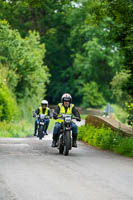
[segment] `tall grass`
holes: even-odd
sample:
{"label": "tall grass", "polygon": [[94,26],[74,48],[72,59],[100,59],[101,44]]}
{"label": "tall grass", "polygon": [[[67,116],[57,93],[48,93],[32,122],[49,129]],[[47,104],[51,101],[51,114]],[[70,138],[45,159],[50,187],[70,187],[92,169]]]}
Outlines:
{"label": "tall grass", "polygon": [[6,121],[0,122],[0,137],[24,137],[33,135],[34,127],[34,119],[32,117],[32,106],[31,102],[25,102],[27,103],[21,102],[18,107],[19,107],[20,116],[16,119],[15,120],[10,122]]}
{"label": "tall grass", "polygon": [[[22,137],[33,136],[34,130],[34,120],[30,121],[30,122],[24,119],[19,121],[7,123],[6,121],[2,122],[0,122],[0,137]],[[52,131],[54,126],[54,122],[55,123],[53,119],[51,121],[50,119],[50,123],[49,126],[48,131]]]}
{"label": "tall grass", "polygon": [[6,121],[0,123],[0,137],[24,137],[33,135],[33,128],[32,123],[27,122],[29,121],[23,120],[21,120],[19,121],[7,123]]}

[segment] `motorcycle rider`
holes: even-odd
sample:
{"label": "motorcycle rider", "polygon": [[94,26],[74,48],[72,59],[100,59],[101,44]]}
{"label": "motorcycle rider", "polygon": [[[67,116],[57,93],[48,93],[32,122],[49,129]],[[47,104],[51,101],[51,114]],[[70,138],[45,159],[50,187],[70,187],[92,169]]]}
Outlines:
{"label": "motorcycle rider", "polygon": [[[52,116],[51,115],[50,109],[48,107],[48,101],[46,100],[42,100],[41,105],[41,107],[37,108],[33,114],[33,117],[37,117],[35,116],[42,114],[48,115],[51,119]],[[35,120],[34,137],[35,135],[36,137],[38,125],[38,119]],[[46,127],[45,131],[44,129],[46,135],[48,135],[47,131],[49,124],[50,120],[49,119],[45,119]]]}
{"label": "motorcycle rider", "polygon": [[[53,114],[53,118],[58,120],[57,121],[55,124],[53,132],[53,136],[52,147],[56,147],[57,145],[58,134],[61,122],[62,122],[62,119],[57,119],[57,113],[58,115],[67,114],[72,114],[77,117],[78,117],[77,121],[81,121],[80,115],[78,111],[75,107],[73,103],[72,105],[72,98],[70,94],[66,93],[62,95],[61,100],[61,104],[60,102],[56,108],[55,107],[55,112]],[[77,141],[76,143],[77,139],[78,129],[77,125],[73,122],[72,123],[72,130],[73,142],[72,146],[75,147],[77,147]]]}

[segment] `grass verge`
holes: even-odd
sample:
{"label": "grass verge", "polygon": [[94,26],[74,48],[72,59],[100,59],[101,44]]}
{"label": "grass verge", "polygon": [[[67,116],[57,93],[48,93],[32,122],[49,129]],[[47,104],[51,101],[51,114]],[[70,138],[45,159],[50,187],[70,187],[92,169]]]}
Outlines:
{"label": "grass verge", "polygon": [[[34,120],[30,121],[24,120],[20,120],[22,121],[15,122],[11,122],[9,123],[5,121],[1,122],[0,123],[0,137],[24,137],[33,136],[34,128]],[[51,131],[52,131],[53,128],[55,123],[55,120],[51,119],[53,120],[50,120],[50,122],[48,130]]]}
{"label": "grass verge", "polygon": [[1,129],[0,127],[0,137],[24,137],[33,135],[33,128],[32,123],[26,121],[26,120],[22,120],[18,122],[12,122],[8,123],[5,121],[1,122],[0,125]]}

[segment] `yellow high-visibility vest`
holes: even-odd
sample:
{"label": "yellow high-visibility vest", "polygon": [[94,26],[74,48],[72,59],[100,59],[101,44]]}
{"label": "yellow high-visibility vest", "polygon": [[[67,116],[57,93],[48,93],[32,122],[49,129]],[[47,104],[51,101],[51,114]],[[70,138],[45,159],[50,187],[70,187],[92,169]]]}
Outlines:
{"label": "yellow high-visibility vest", "polygon": [[[74,104],[69,104],[71,105],[67,108],[67,112],[65,112],[65,108],[63,104],[61,103],[59,103],[58,106],[60,107],[60,111],[59,115],[66,114],[71,115],[72,113],[72,109],[74,106]],[[57,119],[57,123],[58,122],[60,123],[64,121],[61,119]]]}
{"label": "yellow high-visibility vest", "polygon": [[42,107],[38,108],[40,109],[40,113],[38,114],[43,114],[48,115],[48,111],[49,109],[50,108],[46,107],[45,112],[44,114],[43,111]]}

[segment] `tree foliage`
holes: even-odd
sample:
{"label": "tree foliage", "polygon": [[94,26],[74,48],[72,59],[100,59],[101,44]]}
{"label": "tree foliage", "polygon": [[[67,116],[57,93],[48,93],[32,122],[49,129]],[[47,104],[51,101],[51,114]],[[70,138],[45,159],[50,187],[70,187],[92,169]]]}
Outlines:
{"label": "tree foliage", "polygon": [[8,67],[9,71],[8,76],[8,83],[10,88],[15,94],[17,98],[17,100],[27,98],[33,98],[33,100],[36,96],[38,99],[42,98],[45,94],[46,90],[45,85],[48,81],[49,74],[46,66],[44,66],[43,61],[45,51],[45,47],[44,44],[40,44],[40,39],[38,33],[30,31],[27,36],[28,37],[22,38],[17,30],[12,30],[9,25],[5,22],[1,21],[0,24],[0,60],[4,67]]}
{"label": "tree foliage", "polygon": [[7,80],[7,72],[8,74],[7,70],[2,67],[2,65],[0,65],[0,121],[6,120],[9,121],[13,120],[18,114],[18,110],[17,105],[15,98],[11,92],[10,91],[8,87]]}
{"label": "tree foliage", "polygon": [[115,98],[117,103],[121,104],[123,107],[124,105],[127,100],[129,101],[131,98],[127,91],[123,90],[125,84],[127,84],[127,81],[131,75],[130,72],[126,71],[120,71],[122,72],[116,73],[116,74],[113,78],[113,79],[111,83],[112,87],[112,93],[114,97]]}
{"label": "tree foliage", "polygon": [[99,92],[98,89],[99,91],[98,85],[94,82],[93,81],[88,84],[83,85],[82,91],[83,93],[83,99],[82,103],[83,102],[82,106],[86,108],[90,107],[99,108],[106,104],[106,102],[102,94],[102,93]]}
{"label": "tree foliage", "polygon": [[131,75],[127,81],[127,83],[125,84],[123,89],[128,92],[129,95],[133,96],[133,63],[132,59],[133,55],[133,5],[132,0],[126,0],[128,1],[120,0],[94,0],[96,1],[91,1],[91,4],[88,4],[88,9],[90,13],[91,11],[91,15],[88,16],[88,24],[92,23],[99,26],[99,24],[103,21],[108,17],[112,18],[112,22],[108,24],[108,28],[110,33],[108,38],[110,41],[110,39],[120,44],[120,49],[122,53],[124,56],[123,65],[126,70],[130,71]]}
{"label": "tree foliage", "polygon": [[[10,86],[19,99],[23,98],[23,94],[28,97],[39,96],[38,94],[46,93],[45,88],[47,83],[47,98],[50,104],[54,104],[60,101],[61,96],[65,91],[72,94],[74,103],[83,105],[85,100],[88,102],[89,95],[85,92],[89,90],[89,85],[92,86],[92,82],[95,83],[95,90],[94,98],[98,92],[105,101],[116,101],[112,97],[110,84],[114,76],[122,70],[122,63],[126,70],[132,71],[132,33],[131,29],[132,25],[132,8],[131,1],[105,0],[66,0],[58,1],[52,0],[40,1],[26,0],[22,1],[18,0],[13,1],[9,0],[9,1],[0,0],[1,4],[0,13],[0,17],[3,21],[5,19],[10,22],[11,27],[19,31],[14,30],[10,37],[8,30],[6,37],[9,39],[4,38],[6,42],[4,48],[5,55],[1,53],[3,64],[10,69]],[[127,92],[131,95],[132,81],[132,76],[129,76],[126,83],[123,86]],[[48,67],[51,77],[49,76],[45,63]],[[96,106],[96,107],[100,105],[98,101]],[[50,82],[48,82],[48,77],[50,78]]]}

